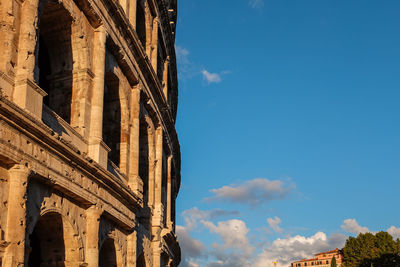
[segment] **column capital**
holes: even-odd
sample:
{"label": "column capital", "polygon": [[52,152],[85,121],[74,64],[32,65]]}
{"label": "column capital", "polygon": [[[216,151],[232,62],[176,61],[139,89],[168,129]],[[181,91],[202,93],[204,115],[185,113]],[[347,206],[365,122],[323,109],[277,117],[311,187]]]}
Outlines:
{"label": "column capital", "polygon": [[153,20],[153,23],[159,25],[160,24],[160,20],[159,17],[155,17]]}
{"label": "column capital", "polygon": [[99,207],[95,205],[90,206],[88,209],[87,208],[85,212],[87,216],[95,217],[96,218],[100,218],[103,213],[103,209],[102,209]]}
{"label": "column capital", "polygon": [[24,174],[28,175],[32,172],[31,171],[25,164],[17,164],[13,165],[9,170],[10,175],[11,174],[16,173],[26,173]]}

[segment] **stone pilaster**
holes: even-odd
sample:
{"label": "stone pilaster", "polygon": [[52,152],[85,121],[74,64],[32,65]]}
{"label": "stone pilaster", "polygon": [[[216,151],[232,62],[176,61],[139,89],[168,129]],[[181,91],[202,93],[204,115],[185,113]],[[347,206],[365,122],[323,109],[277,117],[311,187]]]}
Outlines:
{"label": "stone pilaster", "polygon": [[148,1],[145,1],[145,7],[144,5],[145,11],[145,16],[146,34],[146,48],[145,46],[146,53],[150,59],[151,55],[152,36],[153,18],[151,12]]}
{"label": "stone pilaster", "polygon": [[129,161],[129,179],[128,183],[131,189],[135,192],[141,195],[143,190],[143,183],[139,175],[139,159],[140,147],[139,143],[140,137],[140,91],[139,84],[132,89],[131,94],[130,105],[131,109],[130,118],[130,145],[129,152],[130,150]]}
{"label": "stone pilaster", "polygon": [[105,63],[106,37],[106,31],[104,26],[100,26],[95,32],[94,36],[93,51],[93,70],[94,76],[92,90],[91,113],[89,136],[89,156],[106,169],[107,167],[108,153],[110,150],[102,140],[102,135],[104,94]]}
{"label": "stone pilaster", "polygon": [[2,51],[0,54],[0,71],[8,75],[13,74],[13,67],[11,62],[14,61],[15,62],[13,58],[14,54],[14,50],[15,26],[14,27],[15,21],[15,1],[2,1],[0,8],[0,51]]}
{"label": "stone pilaster", "polygon": [[151,60],[152,66],[155,72],[157,73],[157,69],[158,51],[158,32],[159,24],[159,20],[156,16],[153,21],[152,33],[151,50]]}
{"label": "stone pilaster", "polygon": [[26,197],[28,181],[30,171],[25,165],[14,165],[9,171],[9,194],[8,201],[7,224],[5,234],[6,240],[9,244],[5,252],[3,266],[5,267],[24,266],[25,252],[26,228]]}
{"label": "stone pilaster", "polygon": [[136,230],[127,236],[127,267],[136,267],[137,249],[137,234]]}
{"label": "stone pilaster", "polygon": [[167,165],[168,163],[167,170],[167,195],[166,206],[167,204],[166,211],[166,220],[167,228],[172,231],[172,223],[173,225],[171,218],[171,209],[172,199],[171,195],[172,179],[172,156],[169,156],[168,158]]}
{"label": "stone pilaster", "polygon": [[163,152],[163,130],[161,126],[156,129],[155,138],[156,146],[155,153],[156,151],[155,160],[155,186],[154,184],[155,192],[155,200],[154,198],[155,205],[155,209],[153,221],[153,226],[161,226],[161,222],[163,218],[162,195],[162,174]]}
{"label": "stone pilaster", "polygon": [[154,209],[152,219],[152,238],[153,260],[153,266],[160,266],[161,254],[161,249],[160,247],[161,243],[161,239],[160,235],[163,225],[162,225],[164,209],[163,205],[161,201],[162,187],[162,170],[163,148],[163,131],[161,125],[156,129],[155,138],[155,143],[156,147],[155,152],[156,152],[155,165],[155,181],[154,188],[155,192],[154,205]]}
{"label": "stone pilaster", "polygon": [[130,0],[129,9],[129,20],[133,28],[136,30],[136,26],[137,10],[137,0]]}
{"label": "stone pilaster", "polygon": [[162,83],[164,96],[167,101],[168,101],[168,78],[169,72],[168,74],[169,60],[170,60],[168,56],[164,62],[163,75],[163,79]]}
{"label": "stone pilaster", "polygon": [[21,10],[21,20],[20,25],[17,67],[13,97],[14,102],[37,118],[41,119],[43,98],[46,94],[40,87],[36,85],[34,78],[35,62],[35,57],[37,38],[36,26],[37,24],[37,18],[38,0],[34,0],[30,1],[24,1]]}
{"label": "stone pilaster", "polygon": [[[17,80],[24,80],[28,79],[34,82],[35,55],[35,51],[37,40],[37,36],[36,27],[38,19],[37,15],[38,5],[38,0],[31,0],[29,1],[24,1],[22,4],[20,19],[21,17],[20,23],[19,40],[17,70]],[[2,1],[5,2],[14,2],[12,1]]]}
{"label": "stone pilaster", "polygon": [[155,242],[153,245],[153,266],[161,266],[161,253],[160,242]]}
{"label": "stone pilaster", "polygon": [[86,210],[86,248],[85,261],[88,267],[97,267],[99,258],[99,249],[98,245],[99,241],[99,230],[100,218],[102,213],[101,209],[95,206],[92,206]]}

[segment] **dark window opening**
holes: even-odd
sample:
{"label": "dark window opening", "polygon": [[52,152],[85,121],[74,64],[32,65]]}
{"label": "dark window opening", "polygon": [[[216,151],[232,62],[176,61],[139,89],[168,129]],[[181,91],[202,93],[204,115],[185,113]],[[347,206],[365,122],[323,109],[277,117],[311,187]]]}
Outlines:
{"label": "dark window opening", "polygon": [[102,245],[99,254],[99,267],[117,267],[116,251],[115,247],[114,240],[110,238],[108,238]]}
{"label": "dark window opening", "polygon": [[105,76],[104,98],[103,115],[103,139],[106,144],[111,150],[108,157],[113,163],[119,166],[120,162],[120,154],[121,132],[121,107],[119,89],[119,79],[112,73],[108,72]]}
{"label": "dark window opening", "polygon": [[45,6],[39,20],[39,24],[36,63],[35,68],[35,79],[39,86],[48,94],[44,99],[45,104],[67,122],[70,123],[71,113],[72,83],[72,74],[73,64],[71,34],[72,19],[68,11],[60,4],[52,2],[48,2]]}
{"label": "dark window opening", "polygon": [[38,221],[30,237],[30,243],[31,251],[29,255],[28,263],[28,267],[49,266],[65,266],[65,250],[63,228],[63,224],[62,219],[60,215],[55,213],[50,213],[41,217]]}
{"label": "dark window opening", "polygon": [[137,4],[137,8],[136,25],[136,31],[139,38],[144,48],[146,47],[146,25],[145,12],[144,3],[143,1],[139,1]]}

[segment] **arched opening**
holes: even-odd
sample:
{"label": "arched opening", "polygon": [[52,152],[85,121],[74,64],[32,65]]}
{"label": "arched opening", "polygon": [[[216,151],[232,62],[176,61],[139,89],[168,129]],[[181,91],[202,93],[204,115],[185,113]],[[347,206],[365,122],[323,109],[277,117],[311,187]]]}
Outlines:
{"label": "arched opening", "polygon": [[48,213],[40,218],[37,223],[30,237],[30,241],[31,251],[29,256],[28,267],[55,266],[65,266],[65,262],[66,258],[64,241],[63,224],[62,219],[60,215],[56,213]]}
{"label": "arched opening", "polygon": [[161,255],[161,267],[168,267],[169,265],[169,259],[170,261],[168,254],[164,252]]}
{"label": "arched opening", "polygon": [[136,31],[139,38],[144,48],[145,46],[146,48],[146,28],[145,9],[145,1],[141,0],[139,0],[137,4],[137,8],[136,25]]}
{"label": "arched opening", "polygon": [[114,240],[110,238],[107,238],[103,243],[100,250],[99,255],[99,267],[117,267],[117,258]]}
{"label": "arched opening", "polygon": [[103,140],[111,150],[108,157],[115,165],[119,166],[120,162],[120,154],[121,132],[121,108],[119,88],[119,80],[117,76],[111,72],[107,72],[105,76],[104,100],[103,115]]}
{"label": "arched opening", "polygon": [[79,247],[75,232],[69,222],[65,222],[60,214],[54,212],[50,212],[40,217],[29,237],[30,250],[27,267],[46,267],[55,266],[59,267],[70,266],[71,263],[76,265],[80,260]]}
{"label": "arched opening", "polygon": [[137,263],[136,261],[137,267],[146,267],[146,261],[145,263],[144,253],[142,252],[137,259]]}
{"label": "arched opening", "polygon": [[48,94],[43,100],[45,104],[67,122],[70,123],[71,117],[72,79],[73,62],[71,36],[72,19],[68,11],[59,3],[51,1],[41,1],[39,7],[40,19],[39,17],[38,40],[36,51],[35,80],[42,89]]}
{"label": "arched opening", "polygon": [[142,178],[143,182],[143,203],[147,204],[148,200],[149,182],[149,157],[148,126],[147,124],[143,119],[140,124],[139,145],[140,152],[139,153],[139,176]]}

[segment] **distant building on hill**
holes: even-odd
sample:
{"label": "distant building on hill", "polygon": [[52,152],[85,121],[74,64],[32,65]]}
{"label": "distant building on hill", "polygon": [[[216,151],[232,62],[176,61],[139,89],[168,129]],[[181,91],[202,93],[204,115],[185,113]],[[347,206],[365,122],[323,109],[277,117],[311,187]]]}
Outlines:
{"label": "distant building on hill", "polygon": [[302,260],[291,263],[291,267],[298,267],[311,266],[326,267],[330,267],[331,265],[332,258],[334,257],[336,258],[336,262],[338,267],[342,265],[343,260],[343,256],[340,250],[336,248],[336,249],[331,251],[323,252],[317,254],[316,253],[314,258],[306,259],[302,259]]}

